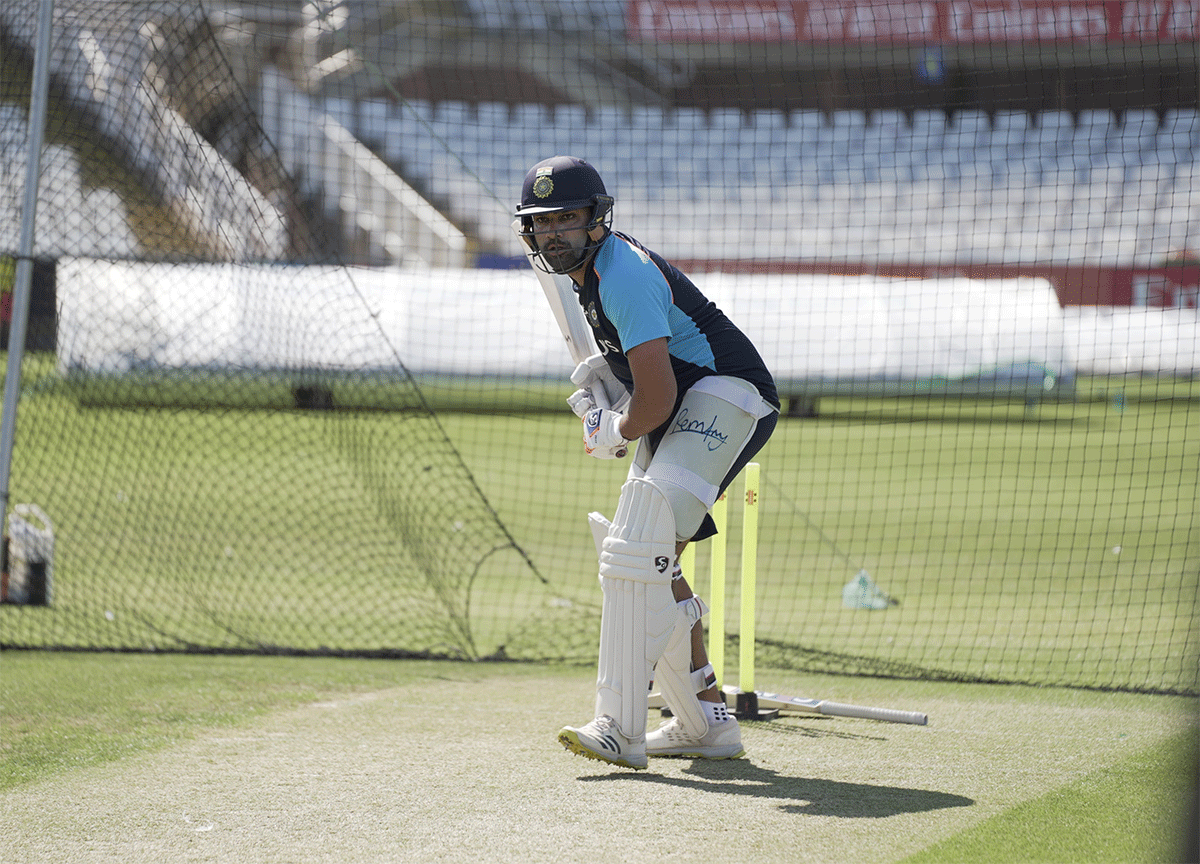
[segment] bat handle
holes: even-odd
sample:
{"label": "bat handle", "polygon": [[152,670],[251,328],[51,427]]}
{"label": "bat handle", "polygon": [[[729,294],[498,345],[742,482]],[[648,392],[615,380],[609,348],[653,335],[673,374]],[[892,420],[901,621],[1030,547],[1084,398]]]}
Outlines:
{"label": "bat handle", "polygon": [[893,709],[851,705],[826,701],[821,701],[818,706],[820,713],[830,716],[836,716],[878,720],[886,722],[926,725],[928,721],[924,713],[904,711]]}
{"label": "bat handle", "polygon": [[612,406],[602,382],[597,382],[597,385],[591,391],[593,400],[595,401],[597,407],[604,410],[611,410]]}

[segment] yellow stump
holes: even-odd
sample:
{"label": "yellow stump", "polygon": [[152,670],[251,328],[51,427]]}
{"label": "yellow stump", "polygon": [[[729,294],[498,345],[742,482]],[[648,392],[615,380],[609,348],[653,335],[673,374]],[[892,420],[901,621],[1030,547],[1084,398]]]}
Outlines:
{"label": "yellow stump", "polygon": [[719,686],[724,684],[725,638],[726,631],[725,614],[726,579],[726,539],[725,535],[726,521],[726,496],[722,493],[711,509],[711,515],[717,529],[717,534],[713,536],[710,551],[711,561],[710,566],[711,580],[710,591],[709,638],[708,659],[714,670]]}
{"label": "yellow stump", "polygon": [[679,563],[684,577],[692,588],[695,593],[699,594],[699,580],[694,568],[695,560],[695,551],[694,544],[688,544],[679,557]]}
{"label": "yellow stump", "polygon": [[760,466],[757,462],[747,463],[744,473],[745,490],[742,545],[740,626],[739,647],[739,688],[745,692],[752,692],[755,688],[754,676],[755,656],[755,607]]}

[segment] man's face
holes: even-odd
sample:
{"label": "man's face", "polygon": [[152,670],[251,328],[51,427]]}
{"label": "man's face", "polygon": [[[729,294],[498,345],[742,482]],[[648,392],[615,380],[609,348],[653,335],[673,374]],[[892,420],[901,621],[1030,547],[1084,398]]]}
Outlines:
{"label": "man's face", "polygon": [[535,238],[544,259],[551,267],[559,272],[569,272],[575,269],[582,263],[585,256],[585,248],[589,243],[586,227],[590,219],[590,211],[587,207],[576,210],[539,214],[532,217]]}

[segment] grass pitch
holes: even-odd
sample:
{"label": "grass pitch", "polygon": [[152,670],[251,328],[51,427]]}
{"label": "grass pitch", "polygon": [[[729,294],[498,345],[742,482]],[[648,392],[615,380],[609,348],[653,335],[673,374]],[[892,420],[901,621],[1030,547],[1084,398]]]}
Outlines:
{"label": "grass pitch", "polygon": [[[548,634],[543,628],[563,609],[595,610],[595,558],[583,513],[611,509],[627,466],[584,459],[574,421],[562,411],[450,411],[437,417],[487,500],[547,581],[518,579],[511,561],[490,558],[463,603],[480,654],[521,630],[531,647],[563,651],[581,666],[268,657],[7,652],[0,654],[0,803],[13,830],[0,834],[2,861],[419,861],[710,860],[715,850],[764,861],[1178,861],[1197,764],[1195,698],[795,673],[796,645],[954,674],[1133,688],[1195,683],[1200,395],[1185,381],[1181,392],[1037,407],[983,403],[824,401],[818,421],[786,420],[764,454],[759,566],[759,689],[928,712],[929,728],[827,718],[793,718],[745,727],[749,760],[721,764],[662,759],[638,775],[570,757],[554,740],[559,727],[588,719],[592,702],[594,616],[563,620],[580,626]],[[15,499],[41,502],[63,531],[57,601],[51,609],[0,608],[0,636],[10,645],[34,630],[54,644],[130,647],[113,636],[131,619],[179,616],[167,602],[234,609],[237,624],[322,646],[331,636],[373,646],[439,620],[444,610],[378,562],[345,561],[345,544],[369,527],[382,545],[399,543],[321,446],[322,414],[221,408],[83,408],[47,378],[31,376],[20,414]],[[882,614],[842,608],[839,589],[862,566],[904,603]],[[348,417],[365,439],[404,422],[402,414]],[[699,550],[695,582],[704,593],[708,550]],[[204,616],[179,623],[199,637],[212,622]],[[728,619],[738,621],[737,595],[731,590]],[[497,459],[495,441],[513,444]]]}
{"label": "grass pitch", "polygon": [[314,862],[445,861],[449,862],[710,861],[714,846],[763,862],[1010,861],[1168,862],[1180,860],[1197,747],[1195,700],[1130,694],[767,673],[771,688],[802,695],[928,711],[926,728],[837,718],[799,717],[744,725],[747,759],[720,762],[656,759],[645,773],[619,769],[570,755],[554,740],[557,728],[590,715],[594,672],[590,668],[313,658],[214,657],[4,652],[0,657],[0,801],[10,825],[0,836],[0,859],[15,862]]}

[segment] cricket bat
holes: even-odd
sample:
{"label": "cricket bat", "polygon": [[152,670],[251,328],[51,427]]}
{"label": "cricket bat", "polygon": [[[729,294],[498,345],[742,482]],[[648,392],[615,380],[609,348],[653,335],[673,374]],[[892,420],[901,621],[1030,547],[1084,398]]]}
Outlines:
{"label": "cricket bat", "polygon": [[[594,342],[590,326],[576,297],[572,281],[567,275],[554,275],[537,266],[533,260],[532,250],[527,250],[526,256],[549,304],[574,362],[579,364],[595,353]],[[598,409],[612,409],[612,403],[604,387],[598,385],[590,391]],[[519,236],[521,232],[520,219],[512,222],[512,228]]]}
{"label": "cricket bat", "polygon": [[[928,719],[925,713],[841,703],[765,692],[755,691],[757,709],[764,720],[775,716],[804,714],[856,718],[917,725],[927,725]],[[740,689],[727,685],[722,691],[726,704],[734,708]],[[656,692],[650,694],[648,707],[662,709],[667,707],[661,695]]]}
{"label": "cricket bat", "polygon": [[793,714],[815,714],[819,715],[877,720],[886,722],[927,725],[928,719],[925,713],[885,708],[856,705],[757,691],[758,705],[761,710],[777,709],[782,715]]}
{"label": "cricket bat", "polygon": [[[568,347],[571,357],[576,364],[582,362],[594,353],[591,329],[575,296],[571,279],[567,276],[556,276],[545,271],[536,265],[533,260],[532,250],[526,250],[526,256],[540,284]],[[513,230],[520,236],[520,219],[512,223]],[[600,407],[607,408],[612,406],[602,405]]]}

